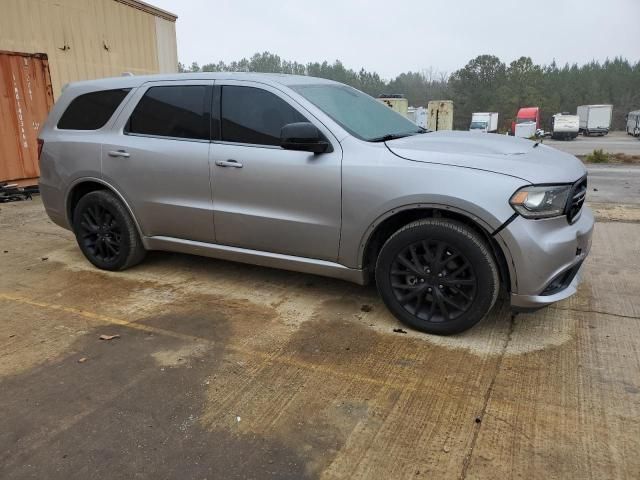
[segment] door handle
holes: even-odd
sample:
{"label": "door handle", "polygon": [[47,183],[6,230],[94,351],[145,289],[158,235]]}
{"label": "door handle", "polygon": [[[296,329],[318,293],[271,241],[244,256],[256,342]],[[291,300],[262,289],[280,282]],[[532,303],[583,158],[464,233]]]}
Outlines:
{"label": "door handle", "polygon": [[130,154],[124,150],[111,150],[113,151],[108,151],[108,155],[112,157],[116,157],[129,158],[130,156]]}
{"label": "door handle", "polygon": [[243,167],[242,163],[239,162],[233,159],[230,159],[226,160],[216,160],[215,163],[217,166],[224,167],[241,168]]}

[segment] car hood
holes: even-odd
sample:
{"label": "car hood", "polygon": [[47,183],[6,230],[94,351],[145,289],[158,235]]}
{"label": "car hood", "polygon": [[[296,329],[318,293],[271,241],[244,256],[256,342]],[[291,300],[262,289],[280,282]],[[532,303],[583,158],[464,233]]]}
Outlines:
{"label": "car hood", "polygon": [[410,136],[386,142],[387,147],[396,155],[404,159],[421,162],[444,164],[483,170],[516,177],[535,184],[544,183],[572,183],[586,174],[586,169],[580,160],[574,156],[529,140],[495,134],[478,135],[472,132],[440,131]]}

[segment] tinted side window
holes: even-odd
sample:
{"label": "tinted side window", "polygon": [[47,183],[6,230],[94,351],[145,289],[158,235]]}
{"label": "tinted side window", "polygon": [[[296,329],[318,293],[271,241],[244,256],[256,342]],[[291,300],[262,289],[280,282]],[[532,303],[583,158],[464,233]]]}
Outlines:
{"label": "tinted side window", "polygon": [[96,130],[104,126],[111,117],[124,98],[126,97],[130,89],[117,89],[92,92],[78,96],[70,103],[57,124],[57,128],[62,129],[87,130]]}
{"label": "tinted side window", "polygon": [[222,123],[222,140],[226,141],[253,144],[272,145],[280,145],[280,129],[287,124],[297,122],[307,122],[305,118],[283,100],[268,91],[252,87],[230,86],[223,86],[222,91],[221,111]]}
{"label": "tinted side window", "polygon": [[210,88],[204,85],[185,85],[181,86],[162,86],[149,88],[135,108],[130,118],[126,129],[127,133],[132,133],[170,137],[200,139],[209,140],[209,109],[210,99],[209,94]]}

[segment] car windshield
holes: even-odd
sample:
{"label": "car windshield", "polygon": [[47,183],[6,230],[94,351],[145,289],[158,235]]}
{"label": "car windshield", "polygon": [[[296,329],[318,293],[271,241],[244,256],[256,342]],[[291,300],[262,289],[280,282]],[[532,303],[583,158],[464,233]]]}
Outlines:
{"label": "car windshield", "polygon": [[483,129],[486,127],[487,123],[488,122],[484,122],[476,121],[474,122],[472,122],[470,126],[470,129]]}
{"label": "car windshield", "polygon": [[367,141],[384,141],[425,132],[426,131],[403,116],[380,102],[358,90],[345,85],[301,85],[292,87],[297,92],[320,109],[351,134],[360,139]]}
{"label": "car windshield", "polygon": [[516,123],[519,124],[533,122],[535,122],[535,119],[533,118],[517,118]]}

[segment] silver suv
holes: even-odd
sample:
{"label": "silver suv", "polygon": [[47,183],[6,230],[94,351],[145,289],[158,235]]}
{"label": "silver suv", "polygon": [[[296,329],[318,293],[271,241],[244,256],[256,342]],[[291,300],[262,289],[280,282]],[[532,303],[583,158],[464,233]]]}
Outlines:
{"label": "silver suv", "polygon": [[577,291],[579,269],[589,251],[594,220],[584,203],[587,187],[586,170],[577,158],[532,141],[493,135],[478,136],[467,132],[427,132],[364,93],[340,83],[309,77],[268,74],[205,73],[188,75],[132,76],[68,84],[41,131],[41,194],[47,213],[56,224],[74,231],[81,251],[98,269],[123,270],[140,262],[148,250],[175,251],[335,277],[365,285],[373,277],[385,304],[397,318],[416,329],[437,334],[457,333],[474,325],[490,311],[502,288],[515,309],[535,309],[568,297]]}

